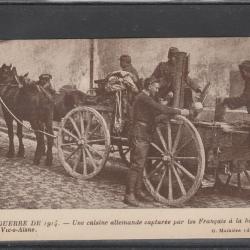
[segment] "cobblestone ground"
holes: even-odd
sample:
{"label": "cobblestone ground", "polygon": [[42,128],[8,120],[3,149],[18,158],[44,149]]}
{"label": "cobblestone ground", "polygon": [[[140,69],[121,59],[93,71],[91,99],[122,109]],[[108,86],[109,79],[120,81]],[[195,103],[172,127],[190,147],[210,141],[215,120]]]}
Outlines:
{"label": "cobblestone ground", "polygon": [[[54,147],[54,163],[52,167],[47,167],[42,163],[38,166],[32,164],[32,161],[35,149],[35,142],[25,139],[24,142],[26,149],[26,157],[23,159],[17,158],[9,159],[5,157],[8,146],[8,139],[6,133],[0,132],[0,190],[0,209],[19,209],[24,208],[28,209],[45,208],[49,209],[70,208],[131,208],[122,202],[125,188],[125,177],[128,170],[120,163],[115,164],[109,162],[99,175],[92,179],[85,181],[69,177],[57,158],[56,149]],[[223,190],[216,191],[207,189],[201,189],[190,201],[182,207],[250,207],[250,200],[249,191],[242,192]],[[147,204],[147,208],[152,208],[167,207],[158,203]]]}

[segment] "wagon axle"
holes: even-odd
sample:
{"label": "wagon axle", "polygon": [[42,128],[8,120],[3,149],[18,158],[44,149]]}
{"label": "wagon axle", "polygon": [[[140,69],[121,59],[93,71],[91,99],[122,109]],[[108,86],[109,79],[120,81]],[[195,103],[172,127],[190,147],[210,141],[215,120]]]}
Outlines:
{"label": "wagon axle", "polygon": [[77,143],[79,146],[83,146],[87,144],[88,141],[83,138],[82,138],[78,140]]}
{"label": "wagon axle", "polygon": [[164,154],[162,157],[162,161],[165,163],[169,163],[173,161],[173,156],[171,155]]}

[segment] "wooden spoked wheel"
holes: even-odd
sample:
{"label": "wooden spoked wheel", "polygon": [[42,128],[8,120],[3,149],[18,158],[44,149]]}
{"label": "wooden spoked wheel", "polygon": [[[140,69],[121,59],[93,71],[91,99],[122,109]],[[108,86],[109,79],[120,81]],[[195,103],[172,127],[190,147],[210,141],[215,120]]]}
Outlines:
{"label": "wooden spoked wheel", "polygon": [[156,126],[146,166],[144,170],[144,178],[145,186],[155,199],[163,203],[170,205],[179,205],[190,199],[197,191],[201,183],[204,174],[205,166],[205,154],[203,144],[200,135],[192,123],[186,118],[182,116],[175,116],[174,118]]}
{"label": "wooden spoked wheel", "polygon": [[69,112],[63,119],[58,132],[58,150],[59,158],[65,169],[71,176],[84,179],[90,179],[99,173],[105,164],[109,155],[110,145],[110,135],[105,121],[98,111],[89,107],[77,107]]}

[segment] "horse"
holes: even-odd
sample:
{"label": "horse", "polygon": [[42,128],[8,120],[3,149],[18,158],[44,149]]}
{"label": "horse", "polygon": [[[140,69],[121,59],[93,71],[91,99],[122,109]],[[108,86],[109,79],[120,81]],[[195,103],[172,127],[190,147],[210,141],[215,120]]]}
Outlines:
{"label": "horse", "polygon": [[[13,122],[14,118],[13,115],[21,122],[28,121],[35,133],[37,144],[33,163],[38,166],[45,149],[44,136],[42,132],[45,128],[47,133],[51,135],[47,137],[46,165],[52,165],[53,155],[52,156],[53,136],[53,120],[54,98],[53,94],[39,86],[36,82],[29,79],[28,77],[28,73],[22,76],[18,76],[15,67],[12,68],[12,65],[8,66],[4,64],[0,69],[0,95],[5,105],[1,104],[7,128],[8,128],[9,145],[9,149],[7,153],[7,157],[14,157],[15,153],[14,144]],[[17,121],[17,134],[19,141],[19,147],[18,156],[23,158],[25,152],[22,137],[23,139],[22,124]]]}

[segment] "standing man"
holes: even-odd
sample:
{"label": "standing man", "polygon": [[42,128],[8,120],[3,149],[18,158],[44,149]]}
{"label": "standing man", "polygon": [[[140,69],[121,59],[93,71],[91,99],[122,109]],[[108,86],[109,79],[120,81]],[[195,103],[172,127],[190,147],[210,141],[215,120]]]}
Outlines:
{"label": "standing man", "polygon": [[47,90],[54,91],[54,90],[51,83],[52,76],[49,74],[41,74],[39,77],[38,85],[42,86],[43,88]]}
{"label": "standing man", "polygon": [[152,131],[154,124],[154,119],[157,115],[164,114],[175,114],[188,115],[190,111],[183,109],[183,110],[162,105],[158,103],[154,100],[154,97],[157,93],[159,89],[159,84],[157,81],[147,78],[144,83],[144,88],[141,93],[137,95],[133,107],[133,124],[131,140],[131,165],[128,173],[128,177],[125,197],[124,198],[124,203],[134,206],[140,206],[138,199],[143,200],[147,200],[150,198],[142,191],[143,179],[143,171],[146,161],[150,144]]}
{"label": "standing man", "polygon": [[[171,99],[173,96],[174,87],[173,87],[175,75],[175,71],[176,55],[179,51],[179,49],[175,47],[171,47],[168,52],[168,61],[164,62],[160,62],[155,69],[151,76],[151,78],[159,82],[160,84],[159,94],[159,98],[166,98]],[[185,82],[188,87],[192,89],[197,93],[201,93],[201,90],[197,83],[195,83],[188,75],[186,78],[186,82]]]}
{"label": "standing man", "polygon": [[132,61],[131,56],[127,55],[121,55],[120,58],[120,66],[123,71],[126,71],[132,74],[132,77],[134,82],[139,90],[143,89],[142,88],[141,83],[140,85],[140,80],[139,75],[137,71],[132,64]]}
{"label": "standing man", "polygon": [[241,107],[246,106],[248,113],[250,113],[250,62],[249,60],[245,60],[247,61],[243,61],[239,66],[239,69],[242,77],[245,82],[245,87],[243,92],[240,96],[236,97],[229,97],[221,100],[224,105],[231,109],[236,109]]}
{"label": "standing man", "polygon": [[[215,121],[224,121],[226,112],[225,106],[231,109],[236,109],[242,107],[246,107],[249,115],[250,113],[250,60],[244,60],[239,66],[240,73],[242,78],[245,82],[245,86],[242,94],[236,97],[219,98],[217,101],[215,111]],[[246,135],[246,138],[236,147],[231,150],[226,151],[223,153],[226,157],[227,161],[231,161],[232,165],[235,169],[244,168],[249,164],[249,157],[250,153],[249,149],[250,145],[250,135]],[[217,172],[216,174],[216,180],[219,184],[220,182]],[[214,159],[213,155],[210,156],[211,161],[212,163]],[[238,182],[238,187],[240,187],[240,182]],[[246,163],[244,167],[244,162]],[[241,161],[241,166],[240,164]]]}

